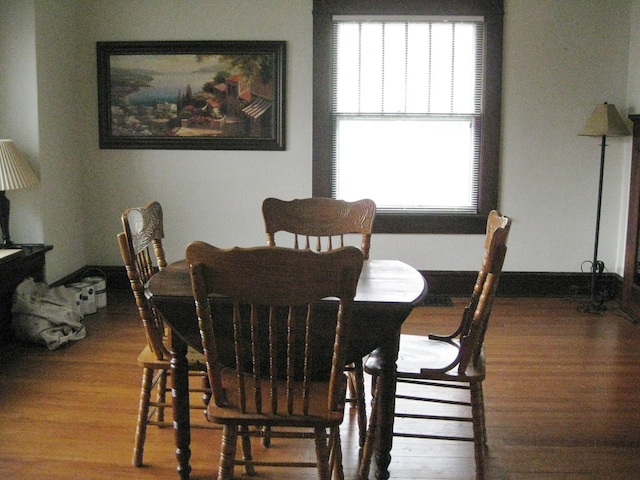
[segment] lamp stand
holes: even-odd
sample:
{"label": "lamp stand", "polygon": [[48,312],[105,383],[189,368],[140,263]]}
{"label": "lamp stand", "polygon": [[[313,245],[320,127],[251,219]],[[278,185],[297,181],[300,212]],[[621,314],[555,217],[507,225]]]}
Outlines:
{"label": "lamp stand", "polygon": [[0,247],[1,248],[5,248],[11,246],[13,242],[10,241],[9,227],[10,200],[6,197],[4,189],[0,193],[0,227],[2,231],[3,244]]}
{"label": "lamp stand", "polygon": [[604,263],[597,260],[598,251],[600,223],[602,196],[603,181],[605,154],[606,140],[606,135],[603,134],[601,148],[600,168],[598,197],[596,223],[594,248],[591,272],[591,309],[599,311],[605,309],[604,300],[604,296],[598,296],[597,288],[598,280],[604,271]]}

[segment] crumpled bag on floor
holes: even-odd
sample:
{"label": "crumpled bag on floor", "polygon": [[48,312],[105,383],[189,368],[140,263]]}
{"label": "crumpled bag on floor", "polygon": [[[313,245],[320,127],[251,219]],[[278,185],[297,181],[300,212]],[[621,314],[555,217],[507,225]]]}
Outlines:
{"label": "crumpled bag on floor", "polygon": [[12,328],[17,339],[46,346],[50,350],[54,350],[71,341],[75,341],[85,338],[86,334],[85,326],[80,322],[82,317],[75,290],[62,286],[50,289],[46,283],[36,282],[31,278],[27,278],[17,287],[13,297],[12,318]]}

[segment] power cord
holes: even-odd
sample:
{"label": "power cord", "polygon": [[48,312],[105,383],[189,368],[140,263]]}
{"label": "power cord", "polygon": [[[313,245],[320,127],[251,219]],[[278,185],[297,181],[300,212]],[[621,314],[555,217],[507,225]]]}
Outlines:
{"label": "power cord", "polygon": [[579,310],[588,313],[599,314],[606,309],[605,302],[613,298],[608,280],[603,286],[603,276],[606,271],[605,263],[601,261],[596,261],[595,264],[591,261],[584,261],[581,265],[581,272],[586,273],[584,268],[585,264],[590,266],[588,272],[594,274],[595,272],[595,285],[591,289],[595,288],[588,299],[584,301]]}

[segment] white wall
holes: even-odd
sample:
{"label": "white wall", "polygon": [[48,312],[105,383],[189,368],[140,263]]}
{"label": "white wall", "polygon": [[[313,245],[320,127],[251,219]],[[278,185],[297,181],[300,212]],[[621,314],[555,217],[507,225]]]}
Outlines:
{"label": "white wall", "polygon": [[[583,261],[592,259],[594,241],[601,139],[577,136],[597,103],[616,103],[623,118],[627,117],[626,91],[629,35],[629,2],[624,0],[605,2],[588,0],[566,1],[506,1],[505,38],[501,209],[514,217],[507,268],[515,270],[546,271],[577,271]],[[628,148],[630,137],[607,139],[599,254],[610,271],[622,272],[619,250],[624,244],[624,230],[619,221],[626,204],[621,203],[620,192],[628,190]]]}
{"label": "white wall", "polygon": [[[35,14],[38,107],[25,122],[38,124],[40,165],[43,175],[42,202],[34,211],[40,222],[29,222],[29,231],[44,230],[32,240],[55,244],[47,259],[50,282],[85,264],[117,265],[121,263],[115,239],[121,212],[127,207],[158,199],[165,208],[168,257],[180,258],[188,241],[199,238],[221,246],[265,244],[260,208],[264,197],[296,198],[311,195],[312,51],[312,0],[91,0],[0,0],[1,9],[28,10],[17,16],[28,27]],[[580,272],[582,262],[592,259],[600,149],[598,139],[576,135],[597,103],[605,101],[616,104],[625,118],[631,105],[638,109],[640,84],[628,79],[628,58],[640,48],[640,40],[629,37],[630,27],[639,25],[638,0],[571,0],[506,0],[501,195],[500,209],[514,219],[505,271]],[[283,152],[211,151],[102,150],[98,149],[95,41],[178,40],[287,40],[287,150]],[[398,258],[424,270],[476,270],[482,236],[430,235],[375,235],[371,258]],[[600,251],[609,271],[622,272],[630,146],[630,138],[613,138],[608,141]],[[12,216],[12,229],[18,242],[22,218]],[[16,74],[5,72],[5,60],[0,60],[0,83]],[[0,96],[0,121],[9,102],[6,96]],[[0,15],[0,32],[9,22]],[[1,121],[0,136],[9,135]],[[34,198],[29,196],[24,203],[30,206]],[[55,200],[62,208],[51,208]]]}
{"label": "white wall", "polygon": [[[115,239],[120,227],[119,215],[128,206],[144,204],[153,199],[162,202],[167,228],[165,245],[170,258],[182,258],[187,243],[195,239],[205,240],[222,247],[260,245],[266,242],[261,214],[261,201],[270,195],[287,198],[311,196],[312,26],[311,1],[270,0],[266,1],[239,0],[229,1],[193,0],[188,2],[103,0],[93,2],[86,12],[86,33],[88,42],[120,40],[285,40],[287,44],[287,149],[283,152],[255,151],[205,151],[99,150],[97,143],[97,112],[95,104],[91,118],[94,129],[86,150],[87,167],[94,175],[87,179],[87,204],[90,211],[100,211],[101,215],[88,225],[88,262],[99,264],[121,264]],[[95,64],[95,52],[85,60]]]}
{"label": "white wall", "polygon": [[634,26],[630,30],[629,67],[628,72],[628,103],[630,113],[636,114],[640,113],[640,60],[640,32],[640,5],[640,0],[633,0],[631,8],[630,23]]}
{"label": "white wall", "polygon": [[[36,64],[35,16],[33,2],[2,1],[0,8],[0,138],[12,139],[18,148],[28,160],[36,173],[40,176],[37,79]],[[41,189],[9,190],[6,194],[11,203],[10,230],[11,237],[14,242],[43,242],[43,221],[41,213]]]}
{"label": "white wall", "polygon": [[29,158],[40,177],[42,185],[38,188],[7,192],[11,202],[11,239],[17,243],[45,243],[54,245],[54,250],[47,255],[47,280],[54,281],[86,265],[84,229],[85,212],[83,200],[82,150],[80,146],[91,134],[91,130],[86,127],[83,94],[87,89],[76,87],[82,71],[78,55],[77,18],[73,2],[66,1],[0,0],[0,137],[13,139],[20,150]]}
{"label": "white wall", "polygon": [[36,29],[39,143],[42,172],[42,213],[45,243],[54,245],[54,250],[47,254],[47,280],[51,282],[69,274],[87,264],[87,256],[85,248],[85,225],[90,218],[103,213],[89,210],[84,199],[86,176],[86,159],[83,153],[83,147],[93,135],[92,122],[86,120],[91,113],[86,107],[89,101],[94,102],[95,94],[87,100],[88,86],[84,81],[87,75],[87,69],[94,70],[91,65],[81,61],[82,43],[78,35],[78,26],[83,21],[74,8],[75,2],[51,0],[36,0]]}

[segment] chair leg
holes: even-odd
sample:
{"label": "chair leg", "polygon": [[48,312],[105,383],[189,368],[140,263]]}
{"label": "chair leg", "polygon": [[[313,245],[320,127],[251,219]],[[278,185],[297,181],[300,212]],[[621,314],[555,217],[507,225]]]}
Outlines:
{"label": "chair leg", "polygon": [[265,427],[262,427],[262,443],[263,447],[268,448],[271,446],[271,427],[267,426],[263,426]]}
{"label": "chair leg", "polygon": [[[249,427],[245,425],[241,425],[239,434],[241,438],[242,449],[243,453],[243,459],[245,462],[251,462],[252,460],[251,441],[249,433]],[[247,463],[244,466],[245,473],[250,476],[255,475],[255,470],[253,464]]]}
{"label": "chair leg", "polygon": [[345,367],[345,372],[347,375],[347,384],[348,394],[345,401],[353,407],[355,405],[357,408],[358,393],[356,385],[356,379],[354,374],[355,366],[354,362]]}
{"label": "chair leg", "polygon": [[372,383],[372,389],[373,395],[371,405],[371,412],[368,427],[366,431],[366,437],[363,449],[362,449],[359,467],[358,476],[359,480],[367,480],[369,476],[371,463],[375,448],[377,420],[377,389],[373,378]]}
{"label": "chair leg", "polygon": [[327,440],[327,434],[325,428],[317,427],[314,430],[317,469],[318,475],[318,480],[331,480],[330,459],[330,452]]}
{"label": "chair leg", "polygon": [[487,441],[485,421],[482,385],[480,382],[472,382],[470,386],[471,394],[472,413],[474,441],[474,449],[476,468],[476,480],[483,480],[486,466],[486,459]]}
{"label": "chair leg", "polygon": [[[168,370],[162,370],[158,379],[157,388],[157,401],[160,405],[166,403],[167,380],[168,374]],[[156,412],[156,420],[163,423],[164,419],[165,408],[161,406],[158,406]]]}
{"label": "chair leg", "polygon": [[366,405],[364,381],[364,375],[362,362],[356,362],[353,366],[353,371],[349,373],[350,380],[349,385],[351,385],[353,390],[352,393],[356,403],[358,428],[359,430],[359,447],[362,448],[365,442],[367,429],[367,422]]}
{"label": "chair leg", "polygon": [[484,404],[484,397],[482,383],[478,383],[479,395],[481,408],[480,411],[481,427],[482,439],[482,443],[484,447],[485,453],[488,451],[488,439],[486,429],[486,420]]}
{"label": "chair leg", "polygon": [[151,390],[153,379],[154,369],[144,368],[143,371],[137,423],[134,444],[133,457],[132,462],[135,467],[141,467],[143,460],[144,445],[146,436],[146,431],[148,419]]}
{"label": "chair leg", "polygon": [[202,399],[204,405],[208,405],[210,401],[211,397],[211,388],[207,374],[206,375],[206,371],[203,375],[202,380],[202,386],[203,390],[207,390],[203,395]]}
{"label": "chair leg", "polygon": [[238,425],[226,424],[223,426],[218,475],[218,480],[233,480],[234,465],[235,461],[237,436],[238,434]]}
{"label": "chair leg", "polygon": [[343,461],[342,456],[340,432],[339,426],[331,429],[330,434],[330,459],[329,463],[333,479],[344,480]]}

